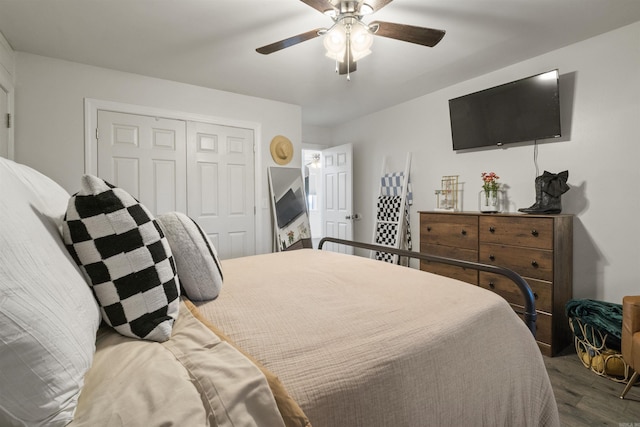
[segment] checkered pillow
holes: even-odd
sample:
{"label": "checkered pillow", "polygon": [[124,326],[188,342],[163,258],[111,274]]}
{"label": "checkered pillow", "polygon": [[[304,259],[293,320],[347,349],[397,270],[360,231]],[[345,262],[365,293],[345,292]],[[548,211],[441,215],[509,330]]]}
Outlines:
{"label": "checkered pillow", "polygon": [[63,237],[69,251],[86,276],[100,305],[104,320],[122,335],[162,342],[170,338],[172,327],[179,310],[179,286],[176,268],[169,245],[160,228],[150,212],[127,192],[91,175],[82,177],[81,190],[70,199],[63,225]]}

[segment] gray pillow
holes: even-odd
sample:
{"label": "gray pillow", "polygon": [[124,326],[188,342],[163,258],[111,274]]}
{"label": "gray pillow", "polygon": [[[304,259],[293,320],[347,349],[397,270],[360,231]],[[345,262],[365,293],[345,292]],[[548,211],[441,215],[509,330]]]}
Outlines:
{"label": "gray pillow", "polygon": [[178,275],[185,294],[193,301],[203,301],[215,299],[219,295],[223,281],[223,275],[220,261],[214,246],[208,237],[197,223],[186,215],[178,212],[172,212],[159,215],[156,218],[168,240],[176,263]]}

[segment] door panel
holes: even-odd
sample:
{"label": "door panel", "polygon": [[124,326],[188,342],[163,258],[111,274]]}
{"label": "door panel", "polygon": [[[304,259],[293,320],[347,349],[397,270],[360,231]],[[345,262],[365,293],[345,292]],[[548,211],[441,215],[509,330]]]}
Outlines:
{"label": "door panel", "polygon": [[98,110],[98,175],[107,181],[126,190],[145,205],[154,215],[171,211],[186,212],[186,121],[159,118],[140,115]]}

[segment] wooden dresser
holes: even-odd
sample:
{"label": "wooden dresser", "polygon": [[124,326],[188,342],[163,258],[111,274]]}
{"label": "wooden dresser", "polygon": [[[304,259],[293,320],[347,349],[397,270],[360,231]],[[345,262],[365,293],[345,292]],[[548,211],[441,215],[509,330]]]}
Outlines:
{"label": "wooden dresser", "polygon": [[[543,354],[553,356],[570,344],[571,337],[565,312],[565,304],[572,296],[573,226],[573,215],[486,214],[470,212],[453,213],[445,212],[420,212],[420,251],[424,253],[501,266],[514,270],[526,280],[534,294],[537,313],[536,339]],[[421,261],[420,269],[454,278],[492,290],[505,298],[517,312],[523,312],[523,298],[516,285],[504,276],[436,263]]]}

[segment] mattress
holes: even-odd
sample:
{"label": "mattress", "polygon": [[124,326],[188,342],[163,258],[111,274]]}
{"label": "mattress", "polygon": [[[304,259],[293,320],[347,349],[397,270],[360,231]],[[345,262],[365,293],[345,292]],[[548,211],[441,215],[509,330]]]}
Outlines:
{"label": "mattress", "polygon": [[425,272],[360,257],[307,249],[222,261],[225,280],[222,292],[216,300],[196,303],[200,313],[225,333],[241,348],[279,377],[315,427],[366,426],[488,425],[549,426],[559,425],[557,407],[540,352],[530,332],[504,299],[477,286]]}

